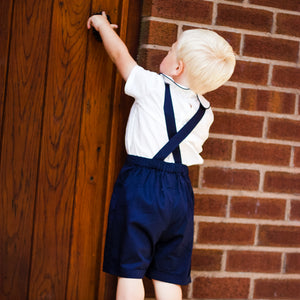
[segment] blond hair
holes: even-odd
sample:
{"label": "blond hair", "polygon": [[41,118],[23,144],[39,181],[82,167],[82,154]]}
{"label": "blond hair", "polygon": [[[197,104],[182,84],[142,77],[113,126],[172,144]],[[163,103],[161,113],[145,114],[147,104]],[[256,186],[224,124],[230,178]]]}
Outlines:
{"label": "blond hair", "polygon": [[176,51],[177,59],[183,61],[188,82],[190,89],[199,94],[203,94],[216,89],[225,83],[231,76],[234,70],[235,64],[235,57],[232,48],[226,40],[216,33],[210,30],[200,29],[191,29],[183,32],[179,38],[176,47]]}

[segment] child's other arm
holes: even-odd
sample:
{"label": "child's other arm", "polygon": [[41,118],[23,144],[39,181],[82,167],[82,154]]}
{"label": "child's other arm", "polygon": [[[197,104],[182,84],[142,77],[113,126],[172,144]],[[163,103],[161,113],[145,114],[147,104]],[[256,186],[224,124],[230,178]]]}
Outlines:
{"label": "child's other arm", "polygon": [[105,12],[102,12],[102,15],[94,15],[89,18],[87,22],[87,26],[89,30],[93,26],[97,30],[101,36],[104,46],[108,54],[120,73],[124,80],[126,81],[130,73],[133,68],[137,63],[130,55],[127,47],[114,30],[117,26],[117,25],[109,23],[106,16]]}

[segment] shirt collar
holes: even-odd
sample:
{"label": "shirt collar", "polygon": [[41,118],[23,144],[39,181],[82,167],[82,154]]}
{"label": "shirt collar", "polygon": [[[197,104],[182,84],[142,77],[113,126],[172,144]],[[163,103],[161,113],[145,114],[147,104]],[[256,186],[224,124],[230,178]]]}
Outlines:
{"label": "shirt collar", "polygon": [[161,73],[161,75],[163,75],[165,79],[165,81],[168,81],[166,82],[170,81],[180,88],[184,90],[190,90],[190,88],[184,86],[174,81],[173,78],[165,74]]}
{"label": "shirt collar", "polygon": [[191,90],[191,89],[180,84],[175,82],[172,77],[169,76],[165,74],[161,73],[161,74],[163,77],[165,82],[168,83],[172,83],[176,86],[180,88],[184,93],[185,91],[185,96],[192,97],[193,97],[194,99],[195,95],[198,100],[203,106],[203,107],[207,109],[210,108],[210,104],[209,101],[206,100],[204,96],[196,94],[196,93]]}

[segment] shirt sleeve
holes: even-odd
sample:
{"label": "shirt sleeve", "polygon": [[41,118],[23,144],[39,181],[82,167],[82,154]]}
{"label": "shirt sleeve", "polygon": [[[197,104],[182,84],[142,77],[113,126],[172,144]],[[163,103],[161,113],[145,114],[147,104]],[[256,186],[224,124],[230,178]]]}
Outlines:
{"label": "shirt sleeve", "polygon": [[147,98],[148,95],[155,93],[155,92],[159,86],[164,84],[162,77],[158,74],[154,72],[145,69],[140,66],[136,65],[132,70],[126,82],[125,87],[125,93],[130,96],[135,98],[136,101],[140,102]]}

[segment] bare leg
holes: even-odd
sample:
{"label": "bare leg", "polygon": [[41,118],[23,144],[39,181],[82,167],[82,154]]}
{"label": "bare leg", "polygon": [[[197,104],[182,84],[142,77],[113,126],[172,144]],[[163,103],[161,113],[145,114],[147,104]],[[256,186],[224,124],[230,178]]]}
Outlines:
{"label": "bare leg", "polygon": [[138,279],[126,278],[119,277],[118,280],[116,298],[116,300],[144,300],[145,294],[144,288],[143,284],[142,279]]}
{"label": "bare leg", "polygon": [[171,300],[169,299],[176,300],[182,300],[182,293],[181,286],[179,285],[173,284],[155,280],[153,280],[154,288],[155,290],[156,300]]}

